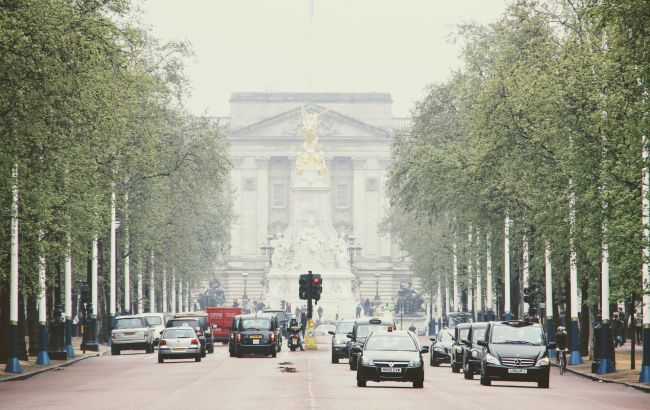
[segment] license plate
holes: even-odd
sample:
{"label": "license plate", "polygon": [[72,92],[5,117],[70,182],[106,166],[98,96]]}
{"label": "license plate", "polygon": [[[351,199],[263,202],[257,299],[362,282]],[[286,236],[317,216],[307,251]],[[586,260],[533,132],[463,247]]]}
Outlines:
{"label": "license plate", "polygon": [[251,334],[250,339],[261,339],[264,337],[261,335],[252,335]]}
{"label": "license plate", "polygon": [[185,352],[186,350],[186,348],[172,348],[172,352]]}
{"label": "license plate", "polygon": [[527,369],[508,369],[508,373],[519,374],[527,374]]}
{"label": "license plate", "polygon": [[136,334],[135,332],[124,332],[123,334],[126,336],[132,336]]}
{"label": "license plate", "polygon": [[260,340],[259,339],[255,339],[251,342],[253,342],[253,344],[259,344],[260,342]]}
{"label": "license plate", "polygon": [[296,342],[297,341],[297,337],[293,336],[294,337],[291,337],[292,342]]}
{"label": "license plate", "polygon": [[394,368],[386,367],[382,367],[381,370],[382,373],[401,373],[401,368]]}

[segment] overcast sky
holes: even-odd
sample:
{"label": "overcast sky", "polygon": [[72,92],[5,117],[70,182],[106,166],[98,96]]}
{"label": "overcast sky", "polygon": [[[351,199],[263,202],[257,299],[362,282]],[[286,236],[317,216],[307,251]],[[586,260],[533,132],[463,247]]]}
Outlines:
{"label": "overcast sky", "polygon": [[[187,62],[186,71],[193,88],[188,108],[195,114],[207,113],[212,116],[229,116],[229,94],[239,91],[277,91],[388,92],[393,96],[393,116],[407,116],[414,102],[421,99],[428,84],[446,81],[451,70],[459,66],[459,46],[451,43],[458,24],[467,22],[488,23],[495,20],[505,9],[507,0],[139,0],[142,13],[140,19],[157,38],[164,40],[188,40],[196,56]],[[309,13],[313,1],[313,20]],[[310,48],[310,20],[312,36]]]}

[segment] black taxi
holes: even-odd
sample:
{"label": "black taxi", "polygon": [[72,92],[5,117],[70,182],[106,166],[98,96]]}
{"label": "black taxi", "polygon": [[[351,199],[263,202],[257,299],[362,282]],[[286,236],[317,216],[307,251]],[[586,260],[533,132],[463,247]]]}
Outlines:
{"label": "black taxi", "polygon": [[355,320],[355,322],[351,333],[347,335],[351,342],[349,361],[349,366],[350,370],[355,370],[357,369],[359,354],[353,351],[354,346],[358,346],[362,347],[365,342],[367,337],[374,331],[382,331],[393,330],[396,328],[393,320],[375,317],[371,318],[362,318]]}
{"label": "black taxi", "polygon": [[471,325],[471,323],[461,323],[456,325],[454,329],[454,340],[451,349],[451,368],[453,373],[459,373],[463,366],[463,361],[464,351],[467,347],[466,343],[462,340],[467,340],[467,339]]}
{"label": "black taxi", "polygon": [[395,331],[390,330],[375,330],[367,338],[363,346],[355,345],[352,350],[359,355],[359,360],[357,372],[357,387],[366,387],[367,381],[380,382],[384,381],[411,382],[414,388],[423,388],[424,376],[424,362],[422,354],[429,351],[428,346],[421,347],[415,334],[409,331]]}
{"label": "black taxi", "polygon": [[277,329],[274,328],[274,320],[273,316],[241,315],[238,320],[238,324],[235,339],[235,349],[236,355],[239,359],[245,354],[261,354],[276,357],[277,353]]}

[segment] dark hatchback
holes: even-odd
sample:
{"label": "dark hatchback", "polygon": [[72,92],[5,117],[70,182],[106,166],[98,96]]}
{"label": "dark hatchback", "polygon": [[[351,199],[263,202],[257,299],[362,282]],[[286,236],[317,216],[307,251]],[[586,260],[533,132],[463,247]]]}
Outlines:
{"label": "dark hatchback", "polygon": [[262,316],[248,315],[242,315],[239,319],[236,335],[236,344],[235,349],[237,358],[241,358],[245,354],[261,354],[276,357],[277,353],[277,335],[276,330],[273,325],[273,317],[266,315]]}
{"label": "dark hatchback", "polygon": [[555,343],[548,344],[544,330],[541,324],[522,321],[504,321],[502,322],[489,322],[485,334],[485,339],[477,342],[483,347],[484,356],[481,362],[481,384],[487,386],[494,380],[537,382],[539,388],[549,388],[550,362],[548,356],[548,348],[555,348]]}
{"label": "dark hatchback", "polygon": [[339,363],[339,359],[349,359],[350,355],[351,340],[346,336],[352,333],[354,325],[354,320],[342,320],[338,322],[334,331],[327,332],[332,335],[331,346],[331,363]]}
{"label": "dark hatchback", "polygon": [[200,351],[201,357],[206,357],[206,341],[205,334],[198,318],[187,318],[176,318],[168,320],[166,324],[166,328],[177,327],[181,327],[188,326],[192,328],[195,332],[196,336],[199,340],[201,347]]}
{"label": "dark hatchback", "polygon": [[427,346],[421,348],[416,337],[412,332],[400,331],[374,331],[367,339],[363,347],[355,345],[352,350],[359,354],[359,363],[357,373],[357,387],[365,387],[367,381],[379,382],[383,381],[412,382],[414,388],[422,388],[424,380],[424,362],[421,354],[429,352]]}
{"label": "dark hatchback", "polygon": [[486,322],[477,322],[471,324],[471,325],[467,339],[462,340],[465,345],[463,359],[463,372],[465,379],[473,379],[473,374],[480,374],[481,362],[483,355],[483,348],[477,344],[477,340],[483,340],[488,323]]}
{"label": "dark hatchback", "polygon": [[429,362],[430,366],[438,366],[442,363],[451,363],[451,352],[453,341],[453,331],[450,329],[443,329],[434,337],[429,337],[432,342],[429,354],[430,358]]}
{"label": "dark hatchback", "polygon": [[471,323],[459,323],[454,329],[454,339],[451,350],[451,368],[453,373],[459,373],[462,368],[463,364],[463,359],[464,351],[466,347],[462,340],[467,339],[471,325]]}
{"label": "dark hatchback", "polygon": [[347,336],[351,341],[350,345],[349,366],[350,370],[355,370],[357,369],[359,354],[353,351],[353,347],[356,345],[362,347],[367,337],[374,331],[386,331],[390,328],[391,330],[395,329],[395,323],[391,320],[383,320],[380,318],[361,318],[356,320],[352,330],[352,333]]}
{"label": "dark hatchback", "polygon": [[229,340],[228,344],[229,348],[229,353],[230,357],[236,357],[236,345],[237,339],[236,341],[239,325],[239,320],[241,317],[241,315],[238,315],[233,318],[231,325],[228,327],[229,333]]}

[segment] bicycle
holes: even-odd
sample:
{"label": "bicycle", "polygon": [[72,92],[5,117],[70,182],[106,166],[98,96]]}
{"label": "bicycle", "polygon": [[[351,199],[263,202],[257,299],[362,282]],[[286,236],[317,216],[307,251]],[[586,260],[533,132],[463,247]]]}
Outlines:
{"label": "bicycle", "polygon": [[560,375],[563,375],[566,369],[566,358],[565,356],[568,351],[568,349],[561,349],[557,348],[556,351],[557,358],[558,362],[558,366],[560,373]]}

